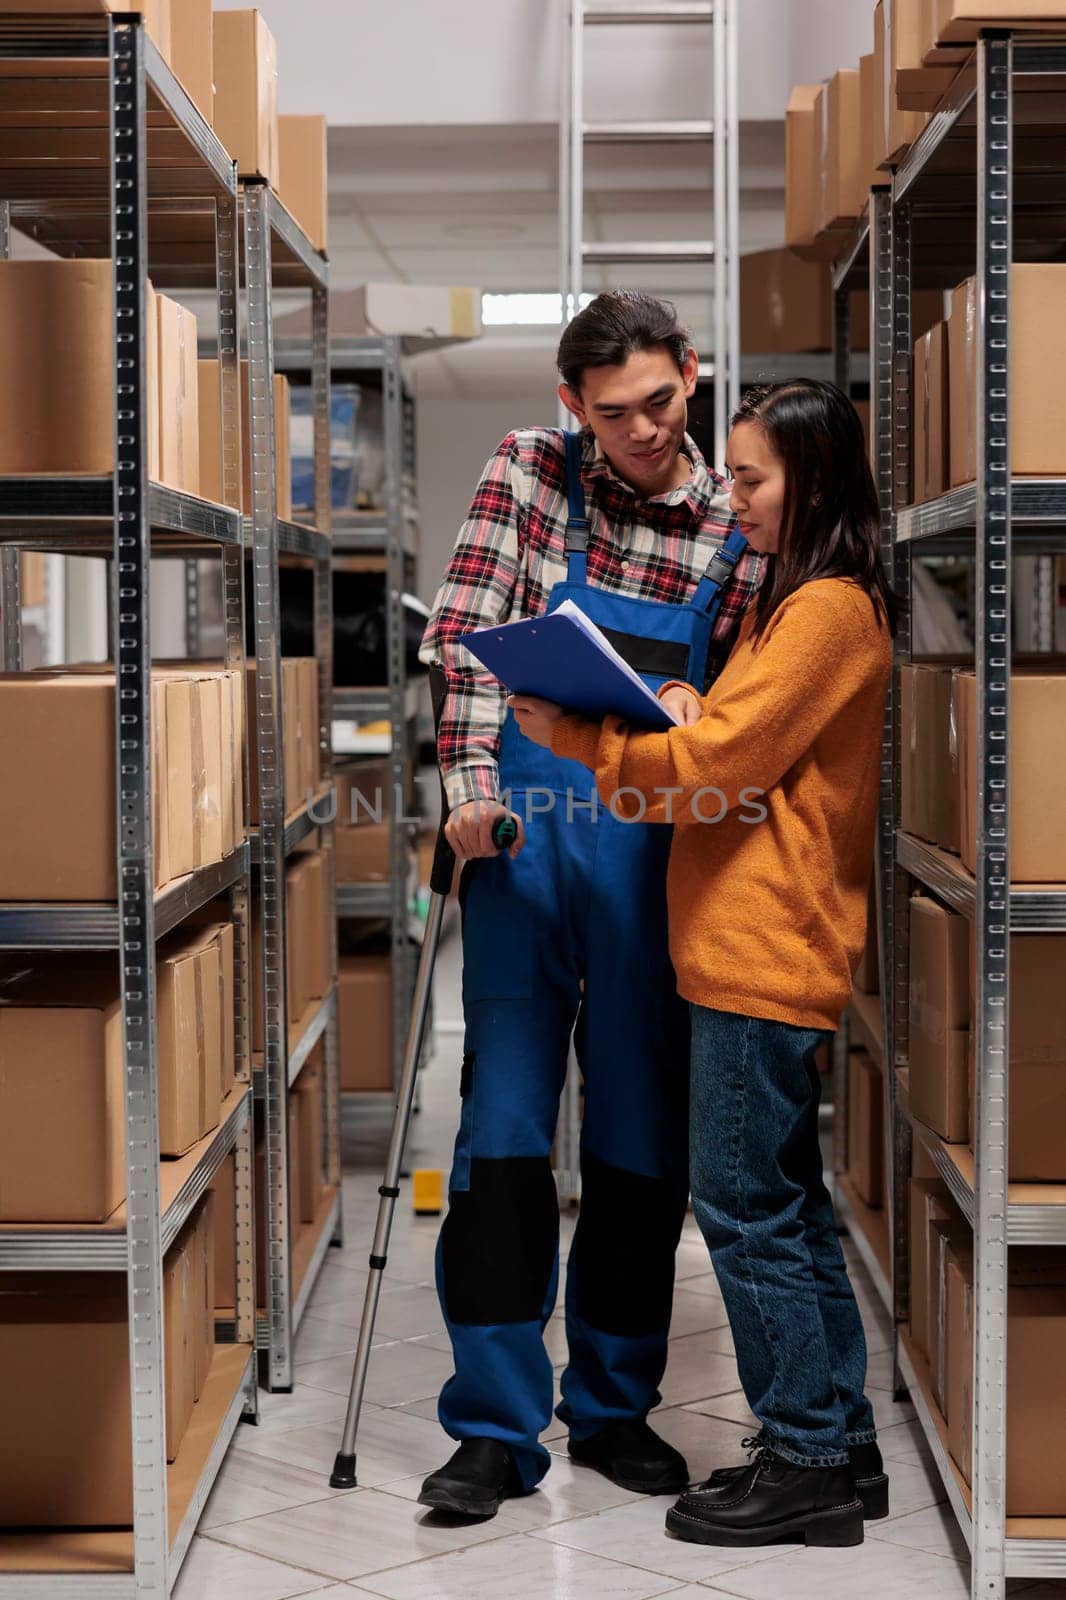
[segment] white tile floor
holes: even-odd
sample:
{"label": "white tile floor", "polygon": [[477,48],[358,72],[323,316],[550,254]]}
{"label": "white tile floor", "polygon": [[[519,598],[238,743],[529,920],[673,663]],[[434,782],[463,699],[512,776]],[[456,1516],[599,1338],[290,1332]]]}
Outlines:
{"label": "white tile floor", "polygon": [[[380,1119],[362,1132],[344,1183],[345,1246],[329,1254],[296,1342],[296,1390],[290,1396],[263,1395],[259,1427],[240,1426],[175,1591],[176,1600],[281,1600],[309,1594],[320,1600],[369,1595],[415,1600],[609,1600],[709,1600],[713,1595],[775,1600],[968,1600],[966,1551],[909,1407],[892,1402],[888,1323],[849,1245],[871,1352],[868,1383],[892,1480],[892,1517],[868,1527],[865,1546],[837,1552],[775,1546],[740,1552],[684,1544],[665,1537],[662,1518],[670,1501],[633,1496],[567,1461],[565,1429],[557,1424],[545,1435],[554,1463],[540,1491],[506,1505],[492,1522],[466,1527],[415,1505],[421,1480],[455,1448],[436,1422],[436,1393],[452,1367],[432,1280],[436,1222],[398,1209],[359,1442],[357,1491],[335,1492],[327,1477],[338,1446],[358,1325],[387,1121]],[[740,1389],[726,1318],[702,1242],[690,1219],[681,1248],[670,1361],[654,1425],[686,1454],[695,1475],[742,1456],[738,1445],[753,1423]],[[408,1149],[411,1165],[446,1167],[456,1117],[457,940],[442,947],[436,983],[437,1045]],[[1010,1585],[1029,1600],[1066,1600],[1066,1584]],[[549,1350],[558,1372],[565,1357],[565,1333],[558,1314],[549,1326]],[[564,1252],[574,1224],[563,1218]]]}

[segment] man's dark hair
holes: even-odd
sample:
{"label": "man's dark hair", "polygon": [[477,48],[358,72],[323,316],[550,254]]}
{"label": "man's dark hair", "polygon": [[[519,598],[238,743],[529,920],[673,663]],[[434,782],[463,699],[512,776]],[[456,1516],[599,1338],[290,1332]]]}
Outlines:
{"label": "man's dark hair", "polygon": [[671,355],[680,370],[692,343],[691,335],[679,322],[676,309],[672,304],[637,290],[613,290],[599,295],[569,323],[561,338],[557,355],[557,367],[564,382],[574,393],[580,393],[585,370],[590,367],[620,366],[635,352],[663,348]]}

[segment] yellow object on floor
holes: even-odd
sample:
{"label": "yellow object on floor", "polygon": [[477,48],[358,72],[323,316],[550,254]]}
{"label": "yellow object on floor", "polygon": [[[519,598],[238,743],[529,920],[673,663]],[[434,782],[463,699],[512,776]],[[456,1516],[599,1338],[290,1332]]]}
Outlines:
{"label": "yellow object on floor", "polygon": [[441,1170],[433,1169],[415,1169],[412,1174],[413,1188],[413,1208],[417,1216],[440,1215],[443,1209],[443,1174]]}

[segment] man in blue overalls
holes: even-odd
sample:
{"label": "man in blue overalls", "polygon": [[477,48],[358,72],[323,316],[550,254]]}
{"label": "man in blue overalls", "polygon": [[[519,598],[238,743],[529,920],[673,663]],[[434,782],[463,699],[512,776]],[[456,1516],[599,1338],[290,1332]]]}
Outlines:
{"label": "man in blue overalls", "polygon": [[[464,867],[462,880],[465,1042],[460,1088],[461,1118],[437,1260],[438,1287],[457,1368],[440,1395],[439,1420],[461,1447],[423,1486],[420,1503],[472,1516],[492,1517],[504,1497],[533,1490],[551,1460],[538,1438],[551,1421],[554,1377],[542,1334],[555,1305],[558,1276],[558,1209],[550,1156],[572,1033],[584,1084],[581,1211],[568,1264],[565,1318],[569,1353],[557,1416],[569,1426],[569,1455],[637,1493],[674,1493],[689,1483],[685,1460],[646,1424],[666,1363],[676,1250],[687,1202],[688,1019],[669,964],[665,880],[671,829],[622,823],[598,800],[590,772],[525,740],[504,704],[504,692],[458,643],[471,629],[544,613],[568,597],[579,605],[654,690],[673,677],[703,687],[718,673],[763,570],[728,513],[728,486],[708,468],[685,430],[698,359],[672,307],[641,293],[601,294],[567,326],[559,348],[560,393],[581,431],[542,429],[509,434],[487,465],[434,606],[421,656],[444,667],[449,687],[437,744],[449,805],[446,835]],[[509,810],[518,819],[518,839],[501,855],[492,841],[492,826]]]}

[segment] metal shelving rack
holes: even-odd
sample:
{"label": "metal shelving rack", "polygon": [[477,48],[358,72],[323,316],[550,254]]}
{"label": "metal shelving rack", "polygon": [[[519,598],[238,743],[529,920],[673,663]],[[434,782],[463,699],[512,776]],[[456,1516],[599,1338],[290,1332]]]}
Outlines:
{"label": "metal shelving rack", "polygon": [[[246,289],[251,501],[243,535],[252,557],[256,666],[256,722],[260,823],[251,845],[259,874],[264,1000],[263,1052],[254,1072],[255,1096],[262,1106],[266,1183],[266,1257],[265,1312],[256,1321],[264,1382],[272,1390],[288,1391],[293,1385],[293,1340],[329,1243],[341,1241],[339,1054],[336,975],[336,919],[331,915],[331,988],[309,1019],[287,1017],[285,894],[285,859],[316,829],[327,860],[327,890],[332,906],[336,889],[332,791],[333,637],[329,439],[330,388],[328,266],[265,183],[243,184],[244,260]],[[276,494],[273,289],[309,288],[311,296],[310,366],[314,401],[315,500],[314,527],[278,521]],[[324,788],[305,801],[297,815],[286,819],[281,678],[280,557],[313,563],[313,626],[319,685],[319,749]],[[289,1198],[288,1094],[313,1047],[324,1041],[325,1192],[315,1221],[298,1231]]]}
{"label": "metal shelving rack", "polygon": [[[95,1531],[0,1535],[0,1595],[61,1600],[90,1593],[102,1600],[165,1600],[173,1585],[237,1421],[255,1415],[251,1085],[248,1043],[248,847],[156,894],[152,871],[149,589],[150,556],[166,553],[193,558],[218,550],[222,569],[227,666],[243,672],[243,564],[238,514],[147,483],[146,277],[162,287],[215,285],[218,298],[224,415],[230,424],[237,415],[237,192],[234,166],[136,19],[63,17],[0,19],[0,56],[28,61],[81,60],[85,75],[41,78],[60,113],[107,113],[107,149],[68,167],[61,161],[5,160],[0,185],[0,255],[9,255],[11,222],[61,254],[110,256],[114,274],[115,473],[107,479],[4,480],[0,485],[0,595],[5,669],[21,668],[17,549],[38,547],[62,555],[94,553],[111,561],[111,636],[123,687],[121,715],[116,714],[117,905],[0,905],[0,949],[116,949],[121,972],[126,1134],[126,1203],[98,1227],[0,1228],[0,1270],[126,1272],[130,1307],[133,1523],[131,1535]],[[179,1161],[160,1163],[155,1059],[155,942],[164,932],[221,892],[228,893],[235,932],[238,1082],[224,1104],[219,1127]],[[202,1401],[201,1426],[190,1429],[168,1486],[164,1425],[163,1255],[230,1150],[235,1157],[237,1303],[230,1345],[218,1348]],[[169,244],[162,219],[197,215],[198,246]],[[226,427],[225,482],[237,489],[236,425]]]}
{"label": "metal shelving rack", "polygon": [[[399,336],[333,337],[328,347],[328,366],[333,377],[359,381],[374,373],[381,383],[385,476],[385,504],[381,509],[334,514],[332,547],[335,559],[358,553],[385,559],[387,683],[376,687],[339,687],[332,690],[332,715],[339,720],[367,722],[387,719],[393,732],[388,743],[390,792],[393,797],[404,794],[406,762],[414,755],[418,704],[417,684],[408,680],[405,661],[403,593],[414,585],[419,529],[415,500],[415,450],[413,408],[404,384],[403,359],[414,349],[423,351],[448,342],[422,337],[411,342]],[[394,803],[390,809],[390,869],[388,883],[337,885],[336,906],[338,918],[382,919],[388,921],[393,980],[393,1084],[399,1081],[413,990],[414,966],[411,953],[409,908],[413,889],[412,824],[403,820],[403,810]],[[314,354],[303,337],[279,339],[276,353],[279,370],[295,374],[308,371]],[[360,1103],[379,1097],[359,1094]],[[328,459],[325,492],[329,498]]]}
{"label": "metal shelving rack", "polygon": [[[1012,480],[1010,446],[1010,264],[1054,255],[1066,237],[1060,161],[1048,162],[1048,144],[1017,110],[1017,101],[1066,76],[1066,42],[996,30],[980,37],[970,66],[964,69],[885,189],[872,192],[870,218],[836,276],[841,370],[846,374],[846,289],[865,268],[872,283],[872,399],[885,557],[896,589],[909,598],[912,557],[919,551],[961,547],[975,556],[977,579],[976,637],[978,814],[976,876],[972,879],[955,857],[902,833],[899,827],[900,717],[898,672],[894,673],[885,726],[877,865],[892,1274],[885,1288],[896,1327],[897,1379],[908,1389],[972,1556],[972,1595],[1002,1600],[1007,1577],[1066,1577],[1066,1543],[1059,1523],[1017,1522],[1005,1518],[1007,1258],[1009,1244],[1066,1244],[1066,1204],[1050,1204],[1047,1187],[1008,1184],[1008,962],[1011,931],[1050,932],[1066,928],[1066,890],[1011,887],[1009,846],[1010,778],[1009,748],[1012,554],[1060,552],[1066,543],[1066,480]],[[971,1492],[949,1458],[943,1421],[932,1400],[927,1372],[902,1329],[909,1315],[907,1185],[913,1136],[919,1137],[974,1231],[975,1284],[974,1447]],[[945,1144],[910,1118],[908,1087],[909,894],[916,881],[974,921],[976,940],[976,1151]],[[978,483],[912,508],[910,446],[913,286],[950,289],[975,269],[978,282]],[[895,646],[897,666],[910,658],[907,623]],[[1038,582],[1035,603],[1050,611],[1050,590]],[[1050,644],[1050,616],[1043,616],[1038,634]]]}

